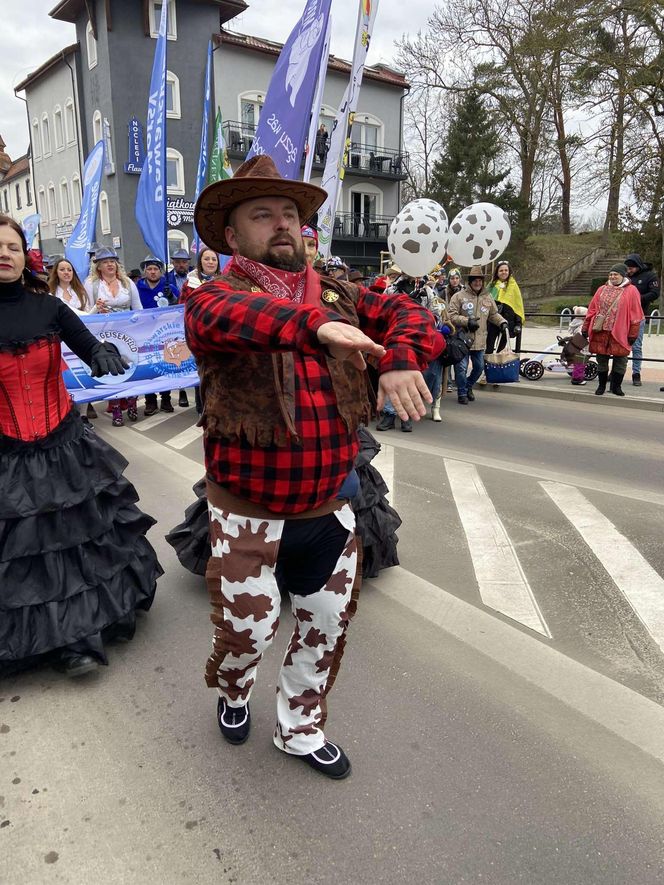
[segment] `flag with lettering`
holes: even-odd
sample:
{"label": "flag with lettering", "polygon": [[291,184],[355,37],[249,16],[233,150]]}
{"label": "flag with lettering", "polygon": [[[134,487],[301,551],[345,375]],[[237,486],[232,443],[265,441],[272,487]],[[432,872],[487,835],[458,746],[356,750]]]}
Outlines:
{"label": "flag with lettering", "polygon": [[228,157],[225,140],[223,133],[221,112],[218,106],[215,121],[215,125],[213,145],[209,164],[208,177],[208,183],[211,183],[232,177],[233,173]]}
{"label": "flag with lettering", "polygon": [[[209,123],[210,111],[212,56],[212,40],[208,44],[204,91],[203,111],[200,148],[196,182],[194,202],[196,202],[201,191],[205,187],[208,162]],[[200,245],[200,239],[194,226],[194,233],[192,251],[198,253]]]}
{"label": "flag with lettering", "polygon": [[166,219],[166,97],[168,2],[164,1],[161,7],[161,14],[149,91],[146,136],[147,143],[145,159],[138,185],[135,208],[136,220],[150,252],[166,264],[168,260],[168,249]]}
{"label": "flag with lettering", "polygon": [[100,140],[93,148],[84,165],[83,174],[83,193],[79,218],[67,242],[65,249],[65,257],[76,271],[81,280],[87,278],[89,271],[89,252],[91,245],[95,240],[96,223],[105,153],[104,141]]}
{"label": "flag with lettering", "polygon": [[303,14],[284,45],[274,69],[251,148],[246,158],[266,154],[272,158],[280,174],[289,179],[299,178],[301,160],[304,148],[325,40],[331,4],[331,0],[307,0]]}

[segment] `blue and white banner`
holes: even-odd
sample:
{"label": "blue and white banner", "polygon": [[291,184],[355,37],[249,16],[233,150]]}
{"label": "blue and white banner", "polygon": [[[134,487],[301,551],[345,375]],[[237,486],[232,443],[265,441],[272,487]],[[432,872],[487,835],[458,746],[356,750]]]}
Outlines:
{"label": "blue and white banner", "polygon": [[268,89],[253,142],[247,157],[266,154],[272,158],[280,174],[285,178],[294,179],[299,177],[301,158],[305,142],[327,29],[331,0],[307,0],[303,15],[291,33],[278,58]]}
{"label": "blue and white banner", "polygon": [[28,250],[32,249],[32,244],[37,233],[41,218],[40,214],[32,214],[24,219],[22,223],[22,228],[26,241]]}
{"label": "blue and white banner", "polygon": [[[198,165],[194,201],[196,202],[201,191],[205,186],[207,174],[209,133],[210,127],[211,86],[212,56],[213,47],[210,39],[208,46],[204,92],[203,115],[202,121],[200,151]],[[200,247],[200,239],[194,226],[194,233],[192,251],[197,255]]]}
{"label": "blue and white banner", "polygon": [[151,254],[168,264],[168,248],[166,222],[166,97],[168,1],[161,4],[161,15],[150,85],[147,114],[147,147],[143,168],[138,185],[135,208],[136,220]]}
{"label": "blue and white banner", "polygon": [[104,314],[95,314],[81,317],[86,326],[100,340],[114,344],[130,364],[124,375],[108,375],[97,378],[91,377],[89,367],[63,345],[63,357],[68,367],[63,374],[66,389],[77,404],[158,392],[167,389],[181,389],[199,384],[195,360],[187,346],[184,331],[184,305],[177,306]]}
{"label": "blue and white banner", "polygon": [[101,180],[104,164],[105,149],[103,139],[94,146],[85,163],[83,173],[83,190],[81,210],[79,218],[75,227],[68,239],[65,249],[65,256],[77,273],[81,280],[85,280],[89,272],[89,250],[91,245],[95,240],[96,220],[99,200]]}
{"label": "blue and white banner", "polygon": [[143,126],[136,117],[132,117],[129,121],[128,126],[128,161],[124,165],[124,171],[129,174],[140,174],[143,169],[144,158],[143,135]]}
{"label": "blue and white banner", "polygon": [[319,127],[319,120],[329,59],[331,37],[332,17],[329,16],[326,35],[320,61],[317,86],[311,113],[311,117],[307,141],[308,150],[305,162],[305,167],[302,180],[309,183],[316,151],[316,137]]}

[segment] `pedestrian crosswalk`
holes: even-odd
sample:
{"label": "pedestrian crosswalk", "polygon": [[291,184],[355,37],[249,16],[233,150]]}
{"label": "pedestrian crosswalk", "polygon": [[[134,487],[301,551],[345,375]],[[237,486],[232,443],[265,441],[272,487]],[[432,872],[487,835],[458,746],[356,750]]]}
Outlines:
{"label": "pedestrian crosswalk", "polygon": [[[626,682],[644,677],[645,692],[664,701],[664,545],[650,544],[648,551],[640,549],[639,524],[660,525],[664,508],[656,502],[633,501],[577,484],[553,480],[550,473],[525,472],[520,476],[454,453],[406,444],[392,445],[383,443],[373,463],[390,488],[390,501],[403,519],[398,550],[403,572],[426,580],[548,643]],[[131,447],[194,482],[203,474],[202,430],[195,425],[196,413],[192,408],[150,417],[122,430]],[[638,518],[624,518],[631,506]],[[108,439],[112,442],[117,431],[108,427]],[[427,536],[427,523],[435,534]],[[183,512],[190,501],[182,501]],[[380,589],[380,576],[374,583]]]}

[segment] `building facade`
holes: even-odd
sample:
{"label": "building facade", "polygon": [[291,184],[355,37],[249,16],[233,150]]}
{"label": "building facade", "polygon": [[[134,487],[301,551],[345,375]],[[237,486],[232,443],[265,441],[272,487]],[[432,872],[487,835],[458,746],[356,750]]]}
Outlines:
{"label": "building facade", "polygon": [[[161,0],[62,0],[49,15],[76,25],[77,42],[49,60],[17,86],[27,99],[38,209],[43,216],[42,247],[49,254],[63,252],[65,240],[81,209],[80,181],[84,158],[101,138],[105,141],[106,159],[97,223],[97,242],[116,247],[126,268],[136,267],[147,251],[134,215],[140,165],[130,146],[142,142]],[[168,234],[170,251],[191,246],[193,205],[199,154],[207,42],[214,40],[214,90],[211,118],[217,106],[221,108],[229,156],[234,169],[242,162],[250,146],[276,59],[283,46],[230,31],[233,19],[248,7],[244,0],[165,0],[169,5],[167,100],[167,154]],[[384,66],[366,67],[352,138],[352,147],[334,230],[332,250],[354,266],[377,268],[392,217],[399,211],[400,183],[406,176],[408,157],[402,149],[402,100],[408,87],[402,75]],[[331,133],[334,117],[350,75],[350,64],[330,57],[320,120]],[[312,181],[319,183],[325,157],[316,155]]]}
{"label": "building facade", "polygon": [[36,212],[34,191],[29,152],[13,161],[6,152],[4,140],[0,136],[0,211],[10,216],[20,224],[29,216]]}

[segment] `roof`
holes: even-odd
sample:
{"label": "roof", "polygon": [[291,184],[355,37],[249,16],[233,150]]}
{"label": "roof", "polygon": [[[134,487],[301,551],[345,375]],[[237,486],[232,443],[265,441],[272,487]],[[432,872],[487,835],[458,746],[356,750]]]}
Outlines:
{"label": "roof", "polygon": [[25,155],[20,157],[13,161],[10,167],[2,178],[1,183],[6,184],[11,179],[30,171],[28,154]]}
{"label": "roof", "polygon": [[[213,36],[217,45],[224,44],[232,45],[271,55],[278,56],[282,49],[284,44],[257,37],[222,30],[219,34]],[[384,64],[377,64],[373,66],[364,66],[364,77],[373,80],[402,89],[409,89],[410,86],[401,72],[395,70]],[[330,54],[328,64],[328,69],[346,74],[351,74],[351,64]]]}
{"label": "roof", "polygon": [[[54,8],[50,11],[49,16],[55,19],[69,22],[76,23],[81,14],[86,11],[86,0],[60,0]],[[243,0],[206,0],[206,2],[219,6],[221,19],[223,23],[229,20],[247,9],[247,3]]]}
{"label": "roof", "polygon": [[67,56],[76,52],[79,48],[78,42],[66,47],[61,50],[45,62],[38,68],[30,74],[15,87],[14,91],[17,92],[23,91],[27,86],[31,85],[42,76],[55,66]]}

